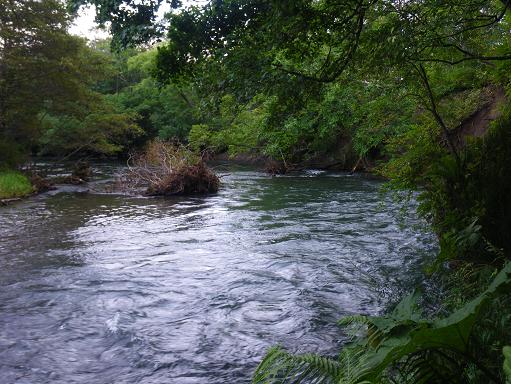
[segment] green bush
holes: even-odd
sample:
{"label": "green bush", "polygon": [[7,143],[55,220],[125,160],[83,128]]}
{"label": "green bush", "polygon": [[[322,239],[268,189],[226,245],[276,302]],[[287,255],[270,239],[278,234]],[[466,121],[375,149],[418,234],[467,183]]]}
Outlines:
{"label": "green bush", "polygon": [[215,131],[211,129],[211,127],[206,124],[196,124],[198,125],[193,125],[190,131],[188,139],[191,148],[196,151],[211,151],[214,153],[219,153],[223,152],[227,149],[227,145],[225,143],[224,136],[225,136],[223,131]]}
{"label": "green bush", "polygon": [[5,171],[0,173],[0,198],[5,199],[11,198],[22,197],[29,195],[33,192],[33,188],[30,182],[27,177],[22,174],[18,172],[12,171]]}

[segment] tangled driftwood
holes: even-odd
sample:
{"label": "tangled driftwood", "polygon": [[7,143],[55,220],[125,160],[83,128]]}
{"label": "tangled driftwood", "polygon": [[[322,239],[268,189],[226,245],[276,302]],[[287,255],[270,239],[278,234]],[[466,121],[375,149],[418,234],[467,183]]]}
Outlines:
{"label": "tangled driftwood", "polygon": [[129,157],[127,172],[120,177],[120,184],[124,190],[135,191],[143,190],[146,195],[187,195],[216,193],[219,187],[219,178],[204,163],[201,158],[196,155],[185,147],[159,141],[154,141],[149,144],[145,152]]}

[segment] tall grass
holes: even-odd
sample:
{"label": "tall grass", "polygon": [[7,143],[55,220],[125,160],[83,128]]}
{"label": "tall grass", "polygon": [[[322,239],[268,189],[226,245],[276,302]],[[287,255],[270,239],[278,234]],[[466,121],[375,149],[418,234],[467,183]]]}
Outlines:
{"label": "tall grass", "polygon": [[4,199],[22,197],[29,195],[33,192],[33,188],[30,182],[27,177],[22,174],[18,172],[12,171],[0,171],[0,199]]}

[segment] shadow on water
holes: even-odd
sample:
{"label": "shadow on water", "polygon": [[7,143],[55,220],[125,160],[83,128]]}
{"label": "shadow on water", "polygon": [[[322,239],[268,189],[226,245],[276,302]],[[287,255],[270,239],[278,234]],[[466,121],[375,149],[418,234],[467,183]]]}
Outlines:
{"label": "shadow on water", "polygon": [[354,313],[377,313],[383,309],[393,286],[398,283],[409,287],[419,275],[420,264],[436,251],[434,236],[416,228],[417,218],[410,216],[406,227],[399,226],[398,209],[389,199],[382,209],[378,181],[344,175],[306,173],[289,177],[272,177],[242,168],[224,177],[222,190],[218,195],[201,198],[137,198],[104,194],[59,194],[39,197],[0,210],[0,372],[5,383],[212,383],[249,382],[251,372],[268,346],[278,343],[294,351],[306,351],[334,354],[346,338],[334,322],[341,316]]}

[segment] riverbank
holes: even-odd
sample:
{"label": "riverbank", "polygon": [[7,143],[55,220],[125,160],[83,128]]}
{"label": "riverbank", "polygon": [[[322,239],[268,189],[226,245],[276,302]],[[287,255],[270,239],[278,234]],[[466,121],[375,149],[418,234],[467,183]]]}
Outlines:
{"label": "riverbank", "polygon": [[47,191],[55,189],[57,184],[68,185],[79,185],[83,184],[87,181],[79,177],[74,173],[65,176],[47,177],[43,177],[36,172],[26,173],[14,170],[5,170],[0,173],[0,206],[5,206],[10,204]]}
{"label": "riverbank", "polygon": [[377,161],[384,161],[384,157],[350,157],[341,152],[314,156],[309,159],[296,163],[292,163],[276,160],[270,157],[259,154],[254,154],[240,153],[232,156],[225,152],[207,156],[206,161],[213,163],[227,163],[237,165],[257,167],[264,170],[270,174],[285,174],[291,172],[303,171],[312,169],[316,170],[325,171],[356,173],[371,174],[377,176],[375,170]]}
{"label": "riverbank", "polygon": [[[125,163],[115,159],[99,159],[93,160],[87,166],[86,172],[76,172],[76,161],[61,162],[51,158],[36,158],[31,166],[32,174],[15,171],[8,171],[16,174],[30,183],[30,190],[24,193],[18,193],[0,198],[0,206],[5,206],[50,190],[69,190],[69,186],[82,187],[77,189],[82,193],[90,188],[93,192],[99,183],[99,192],[113,192],[116,188],[114,179],[109,180],[113,173],[120,172],[125,168]],[[236,169],[240,168],[261,171],[269,176],[282,174],[278,172],[271,172],[267,167],[269,163],[269,158],[261,156],[238,155],[230,158],[226,153],[209,157],[205,164],[222,178],[222,169]],[[340,169],[323,164],[307,164],[303,163],[289,168],[283,173],[287,176],[299,175],[304,172],[351,173],[356,173],[370,179],[383,181],[385,179],[370,169],[359,168],[354,172],[348,168]],[[110,164],[109,175],[104,174],[104,164]]]}

